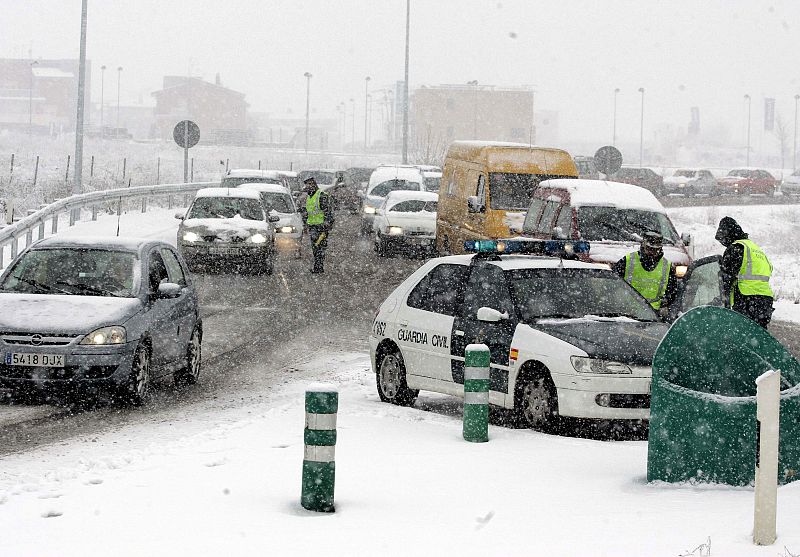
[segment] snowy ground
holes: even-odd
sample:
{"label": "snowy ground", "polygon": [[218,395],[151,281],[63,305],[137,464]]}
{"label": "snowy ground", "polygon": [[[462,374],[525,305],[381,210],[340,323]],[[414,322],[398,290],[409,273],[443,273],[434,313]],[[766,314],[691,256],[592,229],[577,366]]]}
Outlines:
{"label": "snowy ground", "polygon": [[337,459],[336,513],[328,515],[305,511],[299,503],[303,440],[303,382],[292,383],[265,404],[243,408],[218,416],[197,416],[210,427],[167,446],[158,440],[174,423],[154,423],[8,457],[3,461],[0,551],[1,555],[267,555],[305,555],[315,552],[333,555],[683,555],[711,539],[712,555],[778,555],[779,547],[800,552],[800,483],[779,488],[778,544],[762,549],[751,545],[753,489],[697,485],[646,484],[646,441],[608,442],[559,437],[491,426],[489,444],[471,444],[461,440],[460,405],[445,397],[422,396],[416,408],[400,408],[378,402],[366,354],[345,352],[326,355],[301,366],[296,373],[335,382],[340,389]]}

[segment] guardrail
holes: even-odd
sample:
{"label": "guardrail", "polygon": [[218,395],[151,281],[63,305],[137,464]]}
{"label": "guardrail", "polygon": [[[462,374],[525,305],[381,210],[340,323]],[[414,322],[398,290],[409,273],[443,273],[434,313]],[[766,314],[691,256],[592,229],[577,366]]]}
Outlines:
{"label": "guardrail", "polygon": [[[73,226],[80,216],[80,211],[87,208],[91,210],[91,219],[96,220],[100,205],[109,202],[118,202],[118,212],[120,209],[122,200],[140,198],[142,212],[146,212],[149,199],[156,197],[168,197],[168,208],[172,208],[173,196],[193,193],[202,188],[218,185],[218,182],[195,182],[188,183],[152,185],[96,191],[77,195],[55,201],[5,228],[0,228],[0,269],[5,267],[4,254],[6,246],[10,245],[10,259],[14,259],[20,251],[20,240],[24,237],[26,247],[36,240],[44,238],[47,220],[51,222],[50,234],[57,234],[59,216],[69,213],[69,226]],[[36,237],[34,241],[34,231],[36,231]]]}

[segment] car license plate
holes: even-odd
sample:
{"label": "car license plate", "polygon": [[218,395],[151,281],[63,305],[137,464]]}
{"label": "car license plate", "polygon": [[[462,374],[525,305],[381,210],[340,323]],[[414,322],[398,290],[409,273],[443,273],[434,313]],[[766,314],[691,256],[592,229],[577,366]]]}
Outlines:
{"label": "car license plate", "polygon": [[6,353],[4,359],[5,365],[35,367],[64,367],[65,363],[65,356],[61,355],[30,353]]}
{"label": "car license plate", "polygon": [[209,254],[220,255],[240,255],[240,248],[222,247],[209,247]]}

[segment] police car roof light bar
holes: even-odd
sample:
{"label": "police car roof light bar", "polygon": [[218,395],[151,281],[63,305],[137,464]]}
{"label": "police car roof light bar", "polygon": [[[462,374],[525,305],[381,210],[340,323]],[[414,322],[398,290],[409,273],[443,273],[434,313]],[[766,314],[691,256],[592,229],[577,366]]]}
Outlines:
{"label": "police car roof light bar", "polygon": [[495,257],[501,255],[537,255],[569,259],[574,258],[579,254],[588,253],[591,245],[587,241],[553,240],[475,240],[464,242],[464,250],[468,253],[474,253],[480,256]]}

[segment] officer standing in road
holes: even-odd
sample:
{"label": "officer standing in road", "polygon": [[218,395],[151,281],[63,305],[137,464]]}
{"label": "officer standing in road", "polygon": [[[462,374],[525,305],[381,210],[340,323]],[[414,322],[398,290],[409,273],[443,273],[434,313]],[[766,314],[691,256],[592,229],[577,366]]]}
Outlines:
{"label": "officer standing in road", "polygon": [[719,275],[721,288],[726,306],[748,317],[766,329],[773,313],[773,294],[769,282],[773,269],[772,265],[761,248],[750,240],[739,224],[731,217],[726,216],[721,219],[715,237],[726,249],[721,260]]}
{"label": "officer standing in road", "polygon": [[319,188],[314,177],[310,177],[304,181],[304,190],[307,195],[305,206],[300,209],[307,227],[312,244],[313,262],[312,273],[324,273],[324,259],[328,241],[328,236],[333,226],[334,221],[333,206],[329,195],[321,190]]}
{"label": "officer standing in road", "polygon": [[674,266],[663,256],[663,236],[655,231],[649,231],[644,233],[639,250],[629,254],[615,263],[613,269],[641,295],[663,317],[667,317],[669,305],[673,302],[677,294],[677,283]]}

